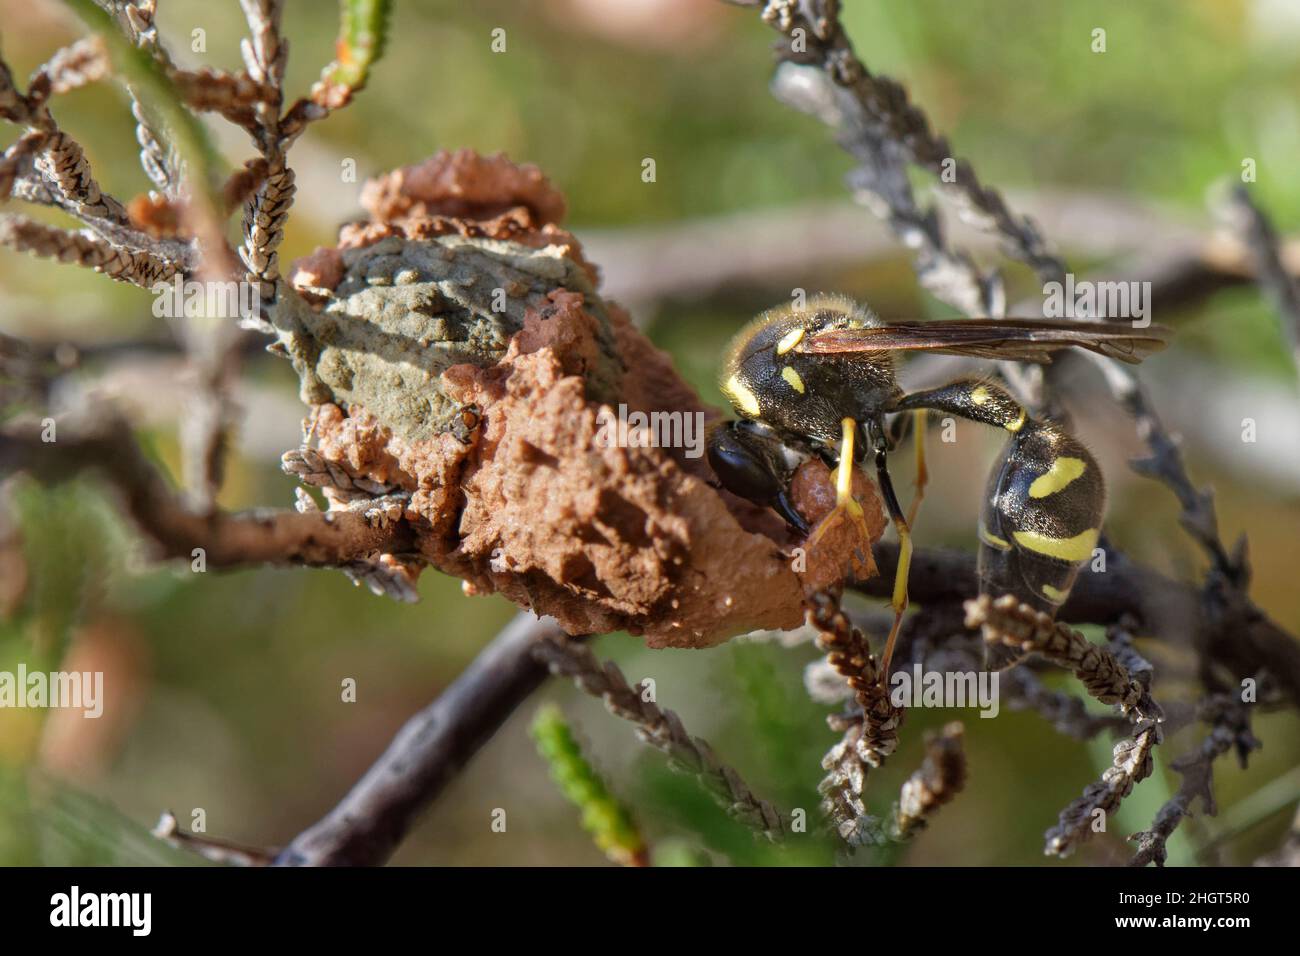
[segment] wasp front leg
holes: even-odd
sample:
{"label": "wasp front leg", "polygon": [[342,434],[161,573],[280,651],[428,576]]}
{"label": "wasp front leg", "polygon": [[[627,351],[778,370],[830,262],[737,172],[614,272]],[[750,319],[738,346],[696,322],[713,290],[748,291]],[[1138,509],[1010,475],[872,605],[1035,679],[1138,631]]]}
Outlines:
{"label": "wasp front leg", "polygon": [[815,546],[829,528],[846,516],[853,522],[863,541],[870,542],[871,535],[862,506],[853,495],[852,488],[853,469],[855,464],[858,423],[852,417],[844,417],[841,422],[841,438],[836,475],[836,503],[832,511],[819,524],[809,540],[809,546]]}

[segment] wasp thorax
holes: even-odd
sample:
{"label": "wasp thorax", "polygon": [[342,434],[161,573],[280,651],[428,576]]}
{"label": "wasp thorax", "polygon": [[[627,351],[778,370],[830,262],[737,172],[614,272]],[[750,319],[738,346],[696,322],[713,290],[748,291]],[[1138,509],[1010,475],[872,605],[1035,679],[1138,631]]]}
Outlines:
{"label": "wasp thorax", "polygon": [[738,412],[747,418],[764,422],[783,432],[828,444],[839,441],[842,421],[846,416],[860,422],[878,417],[882,408],[900,394],[894,376],[892,357],[886,352],[828,356],[805,353],[798,348],[805,339],[827,330],[857,328],[879,324],[874,315],[844,296],[816,296],[801,309],[788,304],[765,312],[743,329],[733,341],[724,365],[722,388]]}

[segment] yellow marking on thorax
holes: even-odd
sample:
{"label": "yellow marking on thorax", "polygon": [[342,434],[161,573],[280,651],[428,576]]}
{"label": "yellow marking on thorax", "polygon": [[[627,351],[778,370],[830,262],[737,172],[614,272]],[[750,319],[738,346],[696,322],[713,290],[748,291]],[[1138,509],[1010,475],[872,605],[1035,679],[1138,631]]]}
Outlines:
{"label": "yellow marking on thorax", "polygon": [[734,374],[723,384],[723,391],[735,404],[740,411],[753,416],[759,416],[761,411],[757,396]]}
{"label": "yellow marking on thorax", "polygon": [[985,386],[977,386],[970,394],[971,401],[977,406],[981,406],[987,403],[990,399],[990,394],[988,390]]}
{"label": "yellow marking on thorax", "polygon": [[1030,485],[1028,493],[1031,498],[1043,498],[1061,491],[1086,471],[1087,465],[1082,459],[1068,456],[1060,456],[1053,461],[1048,471],[1035,479]]}
{"label": "yellow marking on thorax", "polygon": [[1033,531],[1013,531],[1012,536],[1018,545],[1029,550],[1055,558],[1071,562],[1083,562],[1091,556],[1099,536],[1099,529],[1086,530],[1070,538],[1059,538]]}
{"label": "yellow marking on thorax", "polygon": [[1006,429],[1014,433],[1018,433],[1026,422],[1026,414],[1023,408],[1016,420],[1005,425]]}
{"label": "yellow marking on thorax", "polygon": [[803,382],[797,371],[792,366],[787,366],[782,369],[781,375],[783,379],[800,394],[805,394],[805,387]]}
{"label": "yellow marking on thorax", "polygon": [[1068,595],[1068,592],[1064,592],[1056,588],[1049,584],[1044,584],[1041,588],[1044,595],[1050,600],[1058,604],[1064,603]]}
{"label": "yellow marking on thorax", "polygon": [[991,533],[981,521],[978,526],[977,534],[981,541],[1000,550],[1011,550],[1011,545],[1003,539]]}
{"label": "yellow marking on thorax", "polygon": [[785,354],[798,345],[804,336],[805,332],[804,328],[795,328],[786,334],[778,343],[776,347],[776,354],[780,356]]}

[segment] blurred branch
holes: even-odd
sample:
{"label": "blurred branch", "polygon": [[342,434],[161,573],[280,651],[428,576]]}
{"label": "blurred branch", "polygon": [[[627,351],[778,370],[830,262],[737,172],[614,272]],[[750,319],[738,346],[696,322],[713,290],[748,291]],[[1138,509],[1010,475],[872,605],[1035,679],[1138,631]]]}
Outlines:
{"label": "blurred branch", "polygon": [[1295,364],[1300,370],[1300,286],[1283,265],[1278,234],[1269,219],[1254,202],[1244,184],[1238,184],[1231,190],[1219,213],[1241,238],[1250,252],[1261,289],[1273,302],[1278,313],[1282,336],[1292,355]]}
{"label": "blurred branch", "polygon": [[1089,711],[1081,697],[1047,688],[1030,668],[1022,664],[1002,671],[1003,691],[1012,710],[1033,710],[1049,722],[1057,732],[1081,740],[1091,739],[1104,732],[1129,728],[1129,720],[1115,713],[1094,713]]}
{"label": "blurred branch", "polygon": [[964,728],[960,722],[950,722],[938,733],[927,733],[925,737],[925,756],[921,765],[903,784],[895,810],[892,831],[896,839],[907,839],[926,826],[938,809],[949,802],[963,789],[966,779],[966,758],[963,748]]}
{"label": "blurred branch", "polygon": [[[898,241],[863,218],[859,206],[843,201],[811,201],[777,208],[682,220],[668,224],[583,230],[583,246],[592,261],[599,262],[607,296],[628,303],[652,305],[662,300],[693,301],[736,289],[763,293],[786,284],[807,285],[808,279],[900,256]],[[1171,313],[1189,307],[1221,289],[1252,282],[1254,267],[1249,249],[1233,237],[1212,233],[1206,224],[1184,221],[1166,207],[1106,193],[1075,190],[1026,190],[1012,195],[1060,244],[1092,259],[1112,260],[1118,264],[1088,278],[1098,281],[1150,280],[1152,309],[1166,321]],[[1279,249],[1287,273],[1300,276],[1300,239],[1288,237]],[[971,233],[967,245],[972,252],[985,253],[996,250],[996,242],[985,233]],[[1011,314],[1041,315],[1041,295],[1010,308]],[[655,270],[645,270],[645,262],[655,262]]]}
{"label": "blurred branch", "polygon": [[564,637],[556,623],[521,612],[475,659],[440,696],[403,726],[387,749],[333,810],[311,827],[299,834],[275,859],[276,866],[378,865],[386,861],[420,814],[436,798],[522,702],[547,678],[547,668],[532,656],[540,641]]}

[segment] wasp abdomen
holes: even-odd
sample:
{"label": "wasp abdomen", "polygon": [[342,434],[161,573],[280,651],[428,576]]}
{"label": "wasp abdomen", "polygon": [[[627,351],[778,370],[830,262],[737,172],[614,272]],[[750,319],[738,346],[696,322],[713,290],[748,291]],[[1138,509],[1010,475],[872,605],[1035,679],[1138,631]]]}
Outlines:
{"label": "wasp abdomen", "polygon": [[1096,461],[1082,443],[1051,423],[1028,419],[1013,434],[989,480],[981,512],[978,569],[981,593],[996,597],[1006,593],[1052,616],[1068,597],[1082,565],[1093,557],[1105,509],[1104,483]]}
{"label": "wasp abdomen", "polygon": [[1005,429],[1011,436],[989,479],[982,508],[979,535],[981,544],[978,563],[981,592],[994,597],[1009,594],[1053,616],[1068,596],[1082,564],[1091,558],[1099,536],[1105,503],[1104,481],[1095,459],[1081,443],[1053,423],[1030,418],[1020,404],[1002,387],[988,380],[965,380],[909,395],[894,404],[892,410],[923,409],[947,411],[975,421]]}

